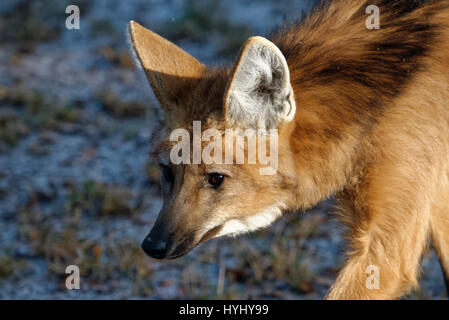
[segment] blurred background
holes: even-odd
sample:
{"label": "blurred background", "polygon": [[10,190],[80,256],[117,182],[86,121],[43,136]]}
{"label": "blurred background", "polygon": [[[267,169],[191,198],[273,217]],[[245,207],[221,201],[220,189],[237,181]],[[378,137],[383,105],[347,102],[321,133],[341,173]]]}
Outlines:
{"label": "blurred background", "polygon": [[[150,88],[143,76],[136,70],[128,50],[126,31],[128,20],[134,20],[171,40],[207,64],[222,64],[233,60],[244,40],[251,35],[264,35],[283,23],[298,20],[314,6],[314,0],[242,0],[234,1],[127,0],[72,0],[1,0],[0,5],[0,299],[250,299],[318,299],[324,296],[344,261],[344,244],[342,228],[332,216],[332,198],[307,212],[287,215],[267,230],[233,239],[211,240],[176,261],[157,261],[146,257],[140,248],[140,243],[150,230],[161,205],[157,167],[148,156],[151,144],[150,135],[156,118],[155,105]],[[408,298],[438,299],[447,297],[441,272],[433,251],[424,256],[420,290],[413,292]],[[65,289],[65,267],[72,264],[78,265],[81,272],[81,290]],[[80,30],[67,30],[65,7],[71,4],[80,7]]]}

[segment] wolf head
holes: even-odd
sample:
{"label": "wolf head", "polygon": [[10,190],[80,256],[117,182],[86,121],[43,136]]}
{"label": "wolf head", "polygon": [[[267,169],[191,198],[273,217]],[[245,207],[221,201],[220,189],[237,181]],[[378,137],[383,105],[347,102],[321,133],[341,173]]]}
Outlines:
{"label": "wolf head", "polygon": [[[131,20],[129,27],[131,43],[139,65],[143,68],[163,111],[164,119],[152,142],[152,155],[159,162],[164,203],[156,222],[151,231],[142,244],[144,251],[154,258],[176,258],[186,253],[200,243],[214,237],[244,233],[268,226],[295,202],[295,170],[290,148],[289,138],[293,128],[296,109],[293,90],[290,81],[290,74],[286,60],[280,50],[270,41],[261,37],[250,37],[244,44],[235,65],[229,68],[209,68],[172,43]],[[276,161],[263,161],[262,154]],[[243,162],[238,158],[243,154]]]}

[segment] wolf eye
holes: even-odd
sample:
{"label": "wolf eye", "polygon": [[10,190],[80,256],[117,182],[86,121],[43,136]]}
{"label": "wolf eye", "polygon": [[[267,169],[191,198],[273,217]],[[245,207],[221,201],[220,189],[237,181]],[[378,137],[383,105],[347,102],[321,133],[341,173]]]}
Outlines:
{"label": "wolf eye", "polygon": [[174,181],[174,176],[172,171],[171,168],[166,165],[162,164],[160,164],[160,166],[162,170],[162,175],[165,181],[167,181],[171,183]]}
{"label": "wolf eye", "polygon": [[216,189],[222,184],[224,179],[224,175],[222,175],[217,173],[213,173],[209,175],[208,183],[215,189]]}

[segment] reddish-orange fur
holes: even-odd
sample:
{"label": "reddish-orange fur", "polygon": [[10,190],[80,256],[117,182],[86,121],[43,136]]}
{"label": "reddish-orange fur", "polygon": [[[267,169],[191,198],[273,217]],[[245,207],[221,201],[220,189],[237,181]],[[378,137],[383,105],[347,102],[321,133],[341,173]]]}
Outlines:
{"label": "reddish-orange fur", "polygon": [[[327,297],[331,299],[395,299],[417,285],[420,258],[428,240],[432,239],[445,271],[449,275],[449,5],[446,1],[374,1],[340,0],[321,6],[302,23],[279,31],[270,38],[281,50],[288,62],[297,108],[295,120],[279,127],[279,172],[274,178],[257,175],[257,166],[233,166],[230,170],[238,178],[233,186],[214,198],[198,188],[200,177],[208,170],[206,166],[185,165],[175,168],[176,176],[182,178],[174,194],[169,197],[158,224],[171,224],[170,230],[177,234],[191,234],[193,246],[199,243],[204,233],[196,235],[198,224],[211,210],[220,212],[235,216],[249,215],[272,203],[280,201],[289,209],[306,209],[333,194],[337,197],[342,220],[349,226],[348,239],[349,245],[348,260]],[[182,126],[190,127],[192,120],[203,120],[203,129],[210,127],[225,128],[223,99],[231,69],[203,69],[178,88],[176,101],[168,102],[178,110],[164,125],[167,130]],[[381,29],[368,31],[365,26],[365,7],[372,4],[378,5],[381,13]],[[380,289],[369,289],[366,285],[366,268],[371,265],[378,266],[380,274]],[[160,136],[153,153],[157,155],[168,150],[167,137]]]}

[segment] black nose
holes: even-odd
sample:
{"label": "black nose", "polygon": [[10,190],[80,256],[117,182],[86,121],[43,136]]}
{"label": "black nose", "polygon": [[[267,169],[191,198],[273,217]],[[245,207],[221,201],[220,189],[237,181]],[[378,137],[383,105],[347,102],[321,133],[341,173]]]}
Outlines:
{"label": "black nose", "polygon": [[146,237],[143,241],[141,245],[144,252],[151,257],[158,259],[162,259],[166,256],[167,252],[167,246],[166,242],[151,239],[150,237]]}

